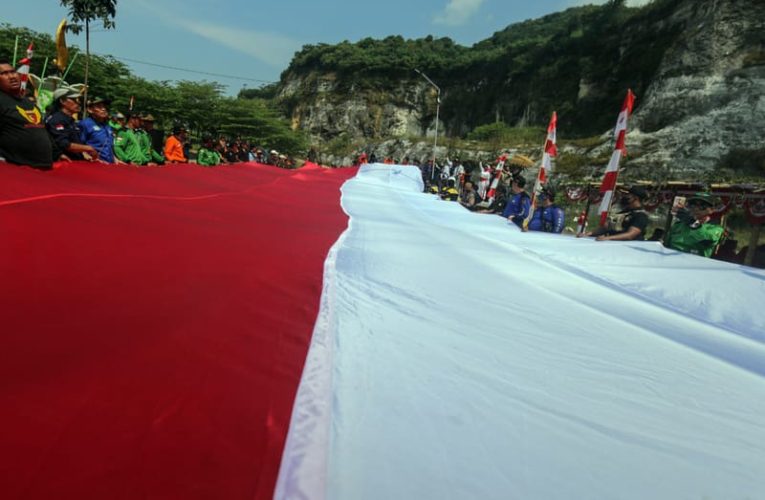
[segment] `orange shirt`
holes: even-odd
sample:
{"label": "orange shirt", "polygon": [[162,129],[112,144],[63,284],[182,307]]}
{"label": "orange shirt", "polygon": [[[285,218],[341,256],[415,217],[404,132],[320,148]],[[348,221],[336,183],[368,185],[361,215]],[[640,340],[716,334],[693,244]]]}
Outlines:
{"label": "orange shirt", "polygon": [[168,162],[178,162],[185,163],[187,160],[184,155],[183,147],[179,139],[176,136],[172,135],[166,140],[164,151],[165,159]]}

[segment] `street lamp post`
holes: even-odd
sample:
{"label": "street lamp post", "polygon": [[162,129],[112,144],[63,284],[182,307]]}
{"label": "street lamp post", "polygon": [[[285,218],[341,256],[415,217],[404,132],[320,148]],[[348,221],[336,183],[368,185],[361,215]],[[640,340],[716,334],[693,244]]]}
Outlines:
{"label": "street lamp post", "polygon": [[434,141],[434,145],[432,162],[431,173],[431,180],[433,180],[436,166],[436,155],[438,135],[439,120],[440,104],[440,95],[441,91],[439,86],[434,83],[430,78],[418,69],[415,69],[415,71],[428,81],[437,91],[437,104],[436,121]]}

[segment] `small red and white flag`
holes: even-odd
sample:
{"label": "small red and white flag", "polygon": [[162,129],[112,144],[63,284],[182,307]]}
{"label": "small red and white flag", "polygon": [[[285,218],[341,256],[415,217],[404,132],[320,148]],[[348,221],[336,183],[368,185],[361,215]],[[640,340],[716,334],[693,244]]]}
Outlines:
{"label": "small red and white flag", "polygon": [[490,204],[495,199],[497,188],[501,179],[502,174],[505,163],[507,159],[507,155],[503,153],[497,160],[497,164],[495,168],[494,176],[489,187],[486,197],[487,200]]}
{"label": "small red and white flag", "polygon": [[30,71],[31,60],[33,56],[33,51],[34,47],[33,43],[30,43],[27,49],[26,53],[26,57],[20,60],[19,65],[17,71],[20,77],[21,84],[20,89],[21,95],[25,94]]}
{"label": "small red and white flag", "polygon": [[553,111],[547,130],[547,135],[544,147],[542,161],[534,187],[529,214],[524,221],[524,229],[527,229],[535,210],[537,206],[537,199],[538,195],[553,169],[552,161],[557,155],[557,113]]}
{"label": "small red and white flag", "polygon": [[605,226],[608,214],[616,185],[621,157],[626,155],[625,141],[627,129],[628,119],[632,111],[635,97],[631,90],[628,89],[625,99],[614,130],[615,147],[608,165],[600,188],[600,192],[603,196],[600,206],[600,227]]}

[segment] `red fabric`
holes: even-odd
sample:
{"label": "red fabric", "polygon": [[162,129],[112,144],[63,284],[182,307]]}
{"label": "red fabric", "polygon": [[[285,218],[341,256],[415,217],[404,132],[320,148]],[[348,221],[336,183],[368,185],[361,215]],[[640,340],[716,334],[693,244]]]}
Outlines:
{"label": "red fabric", "polygon": [[339,205],[341,184],[356,171],[320,169],[314,165],[292,171],[252,164],[207,168],[188,165],[143,168],[70,163],[48,173],[0,163],[0,450],[0,489],[3,499],[170,498],[262,499],[271,498],[294,398],[319,304],[324,257],[348,222]]}

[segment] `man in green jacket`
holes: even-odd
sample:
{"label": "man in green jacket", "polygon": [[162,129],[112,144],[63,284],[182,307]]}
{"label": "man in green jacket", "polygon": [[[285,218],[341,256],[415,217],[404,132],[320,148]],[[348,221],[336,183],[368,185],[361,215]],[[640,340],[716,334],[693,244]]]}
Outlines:
{"label": "man in green jacket", "polygon": [[720,225],[709,223],[714,207],[718,200],[708,193],[697,193],[686,200],[686,206],[678,210],[675,223],[671,227],[668,243],[668,247],[679,251],[707,257],[711,257],[717,247],[722,241],[724,230]]}
{"label": "man in green jacket", "polygon": [[126,127],[118,131],[115,138],[114,153],[119,160],[136,165],[146,165],[150,164],[150,158],[144,153],[141,141],[135,131],[140,127],[141,120],[138,114],[129,114],[127,117],[127,123]]}
{"label": "man in green jacket", "polygon": [[153,130],[154,118],[151,114],[141,116],[142,127],[136,130],[136,133],[141,144],[143,153],[150,161],[159,165],[164,164],[164,156],[157,151],[153,146],[153,142],[151,134]]}
{"label": "man in green jacket", "polygon": [[215,166],[220,164],[221,158],[218,152],[213,149],[212,138],[208,136],[203,137],[202,146],[199,150],[197,156],[197,164],[204,166]]}

